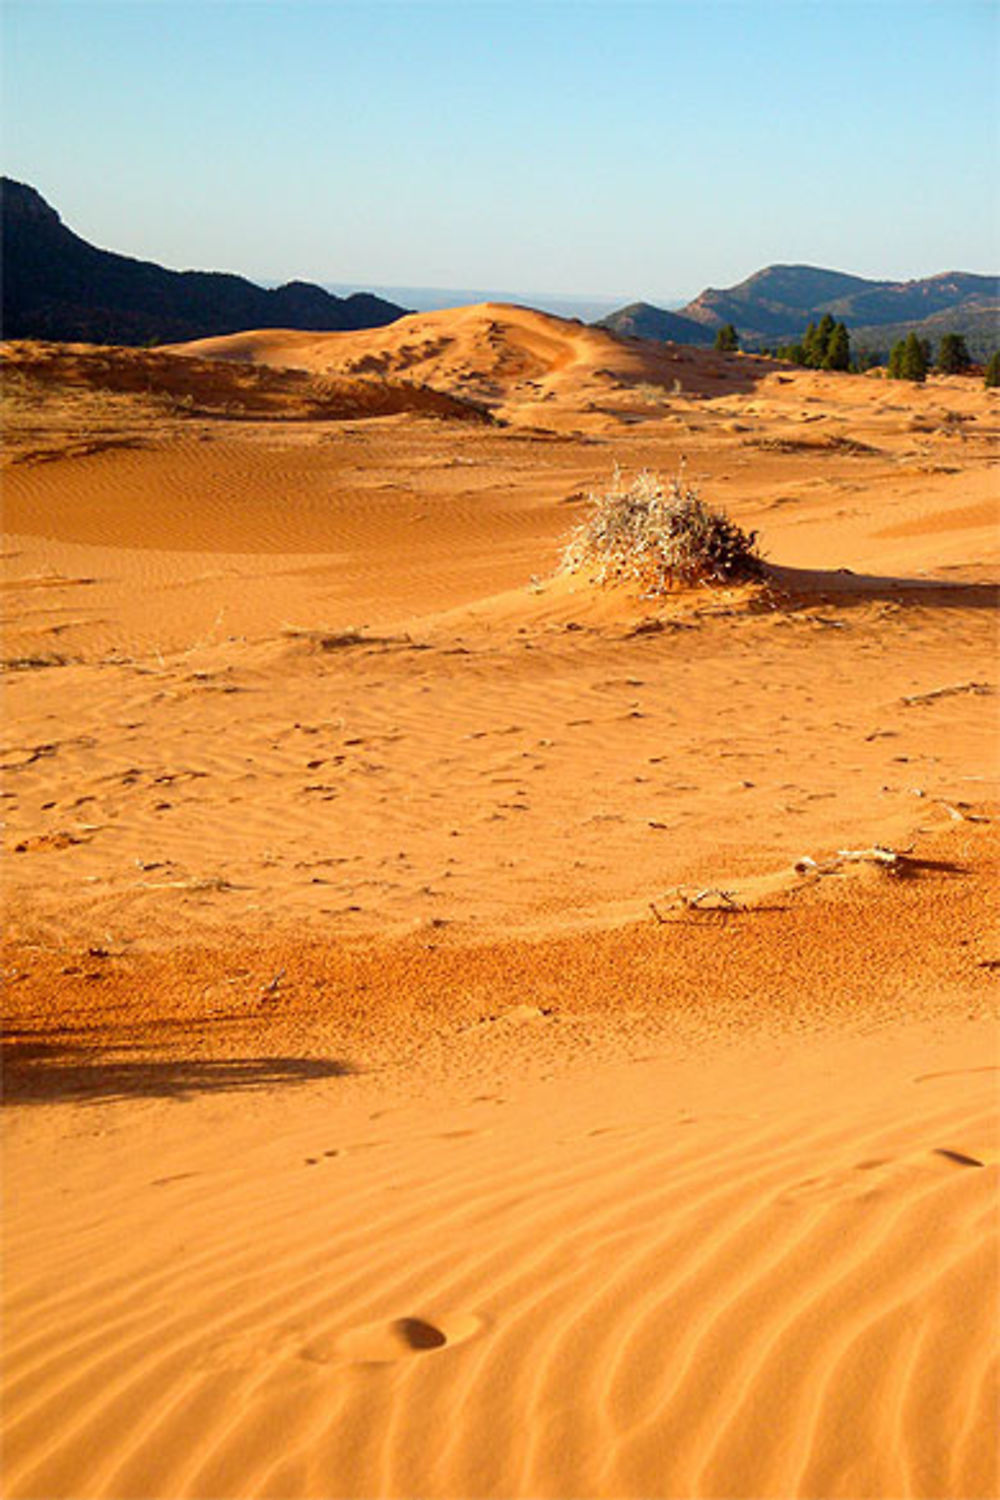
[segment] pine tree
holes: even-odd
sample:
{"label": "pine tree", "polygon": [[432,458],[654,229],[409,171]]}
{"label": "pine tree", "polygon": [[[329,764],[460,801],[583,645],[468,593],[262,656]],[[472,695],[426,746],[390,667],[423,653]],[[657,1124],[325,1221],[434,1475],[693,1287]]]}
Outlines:
{"label": "pine tree", "polygon": [[915,332],[911,332],[904,343],[901,364],[901,377],[920,384],[925,381],[929,362],[927,341],[920,338]]}
{"label": "pine tree", "polygon": [[1000,387],[1000,350],[993,352],[985,367],[984,378],[984,384],[986,388],[995,388]]}
{"label": "pine tree", "polygon": [[937,367],[942,374],[960,374],[965,372],[971,364],[971,358],[964,337],[960,334],[954,332],[943,335],[938,348]]}
{"label": "pine tree", "polygon": [[842,321],[834,324],[826,345],[826,352],[823,362],[823,369],[834,371],[847,371],[850,367],[850,347],[848,330]]}
{"label": "pine tree", "polygon": [[823,369],[828,354],[830,341],[836,326],[835,321],[831,314],[827,312],[822,317],[816,329],[815,340],[814,367]]}
{"label": "pine tree", "polygon": [[905,349],[905,340],[899,340],[891,348],[888,364],[888,376],[892,379],[900,379],[905,378],[903,372],[903,361]]}
{"label": "pine tree", "polygon": [[717,330],[714,347],[718,352],[735,352],[739,347],[739,339],[737,331],[732,323],[727,323]]}

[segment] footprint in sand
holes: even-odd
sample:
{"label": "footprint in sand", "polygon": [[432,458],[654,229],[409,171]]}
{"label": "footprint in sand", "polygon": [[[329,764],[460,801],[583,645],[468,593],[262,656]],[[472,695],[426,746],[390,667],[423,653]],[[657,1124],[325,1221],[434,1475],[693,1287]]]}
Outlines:
{"label": "footprint in sand", "polygon": [[938,1173],[954,1168],[981,1168],[989,1163],[982,1157],[953,1148],[941,1147],[932,1149],[924,1155],[896,1159],[874,1158],[864,1160],[845,1170],[804,1179],[781,1195],[783,1202],[846,1200],[858,1200],[872,1197],[884,1189],[905,1184],[930,1172]]}
{"label": "footprint in sand", "polygon": [[299,1354],[302,1359],[312,1363],[329,1364],[345,1361],[360,1364],[382,1364],[393,1363],[462,1343],[477,1334],[483,1327],[483,1320],[473,1314],[458,1314],[433,1321],[415,1316],[406,1316],[391,1320],[359,1326],[332,1340],[318,1340],[303,1347]]}
{"label": "footprint in sand", "polygon": [[385,1141],[377,1140],[356,1143],[349,1147],[343,1147],[324,1150],[320,1156],[303,1158],[305,1165],[316,1165],[323,1159],[328,1159],[340,1157],[376,1149],[389,1144]]}

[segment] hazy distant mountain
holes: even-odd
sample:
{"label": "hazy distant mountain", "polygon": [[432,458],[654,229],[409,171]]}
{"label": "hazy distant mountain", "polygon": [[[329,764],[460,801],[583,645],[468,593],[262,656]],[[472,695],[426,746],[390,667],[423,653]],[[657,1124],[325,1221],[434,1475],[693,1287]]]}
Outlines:
{"label": "hazy distant mountain", "polygon": [[94,247],[64,226],[58,214],[33,187],[2,177],[3,277],[3,336],[136,344],[152,341],[179,341],[263,327],[283,327],[319,331],[349,330],[386,325],[406,313],[405,308],[364,293],[338,299],[314,284],[296,281],[269,291],[237,275],[192,271],[179,272]]}
{"label": "hazy distant mountain", "polygon": [[714,339],[714,329],[681,315],[644,302],[636,302],[614,312],[598,321],[596,325],[622,336],[691,344],[711,344]]}
{"label": "hazy distant mountain", "polygon": [[808,324],[827,312],[846,323],[856,344],[883,349],[899,336],[898,329],[924,331],[932,338],[950,330],[965,333],[971,346],[997,347],[1000,316],[1000,277],[951,272],[909,282],[874,281],[829,270],[805,266],[776,265],[765,268],[732,288],[706,290],[681,310],[682,316],[712,331],[726,323],[734,323],[745,345],[797,338]]}

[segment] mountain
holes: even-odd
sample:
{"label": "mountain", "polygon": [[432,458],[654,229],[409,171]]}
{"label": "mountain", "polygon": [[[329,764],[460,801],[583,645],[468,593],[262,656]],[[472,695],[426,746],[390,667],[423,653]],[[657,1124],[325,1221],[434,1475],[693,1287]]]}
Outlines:
{"label": "mountain", "polygon": [[847,324],[855,347],[887,355],[892,343],[912,331],[934,340],[951,331],[964,334],[973,357],[984,360],[1000,343],[1000,278],[952,271],[912,282],[875,281],[827,269],[793,265],[772,265],[728,289],[709,288],[674,314],[639,301],[607,316],[597,325],[623,335],[694,344],[712,343],[717,329],[730,322],[737,328],[744,348],[795,340],[826,312]]}
{"label": "mountain", "polygon": [[29,185],[0,177],[2,204],[3,335],[7,337],[129,344],[188,340],[267,326],[323,331],[353,330],[389,324],[407,310],[366,293],[340,298],[311,283],[294,281],[270,291],[234,274],[193,271],[179,272],[94,247],[66,227],[55,210]]}
{"label": "mountain", "polygon": [[640,301],[629,305],[602,318],[595,325],[622,336],[691,344],[711,344],[714,339],[714,328],[709,328],[685,316]]}
{"label": "mountain", "polygon": [[854,346],[887,356],[893,344],[913,332],[935,344],[945,333],[957,333],[963,336],[973,359],[985,363],[992,352],[1000,347],[1000,311],[997,304],[986,299],[970,298],[956,306],[921,319],[893,323],[851,326],[851,335]]}
{"label": "mountain", "polygon": [[763,269],[730,289],[707,289],[680,311],[682,316],[712,331],[729,322],[736,326],[745,345],[799,337],[807,325],[827,312],[846,323],[856,343],[886,349],[893,340],[889,330],[903,325],[924,333],[924,324],[932,320],[927,336],[949,331],[965,331],[972,343],[996,346],[1000,301],[1000,277],[950,272],[911,282],[876,281],[809,266],[775,265]]}

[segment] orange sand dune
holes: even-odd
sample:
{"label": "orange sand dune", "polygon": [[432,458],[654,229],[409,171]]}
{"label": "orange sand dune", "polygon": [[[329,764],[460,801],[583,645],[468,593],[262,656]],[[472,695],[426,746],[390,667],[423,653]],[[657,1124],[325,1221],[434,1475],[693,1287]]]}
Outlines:
{"label": "orange sand dune", "polygon": [[[996,1493],[997,932],[997,397],[956,376],[913,387],[627,340],[521,309],[488,306],[420,316],[365,334],[250,333],[170,352],[9,347],[11,440],[4,482],[5,1131],[3,1492],[12,1497],[711,1497],[993,1497]],[[766,584],[647,597],[559,572],[560,548],[616,467],[674,472],[761,536]],[[485,404],[505,423],[433,420],[457,394]]]}
{"label": "orange sand dune", "polygon": [[864,376],[836,376],[800,370],[754,355],[722,355],[713,350],[620,337],[604,330],[511,304],[485,304],[407,316],[381,328],[339,334],[264,329],[172,346],[174,352],[194,358],[305,370],[316,374],[400,377],[481,402],[508,421],[607,435],[626,427],[700,433],[702,420],[710,418],[713,437],[734,436],[743,446],[823,458],[878,452],[877,442],[904,436],[916,451],[931,437],[947,434],[961,450],[981,435],[985,415],[995,435],[996,407],[974,381],[961,377],[932,377],[925,387],[909,387],[905,394],[879,370]]}
{"label": "orange sand dune", "polygon": [[386,327],[349,333],[315,334],[282,330],[261,330],[174,346],[176,352],[204,358],[295,368],[326,374],[404,377],[490,405],[510,421],[531,412],[535,420],[558,421],[568,407],[584,413],[602,409],[608,397],[652,384],[654,399],[669,393],[718,393],[726,382],[749,383],[770,366],[765,361],[745,360],[741,369],[711,352],[617,337],[603,330],[522,307],[504,304],[484,304],[437,312],[410,315]]}
{"label": "orange sand dune", "polygon": [[170,351],[12,340],[0,346],[0,361],[5,383],[5,459],[7,463],[84,454],[107,447],[142,446],[176,435],[179,425],[194,426],[202,439],[210,435],[212,423],[267,419],[286,423],[382,417],[404,414],[483,423],[486,413],[468,402],[408,381],[376,380],[346,375],[318,377],[301,370],[235,366],[221,361],[183,357]]}

